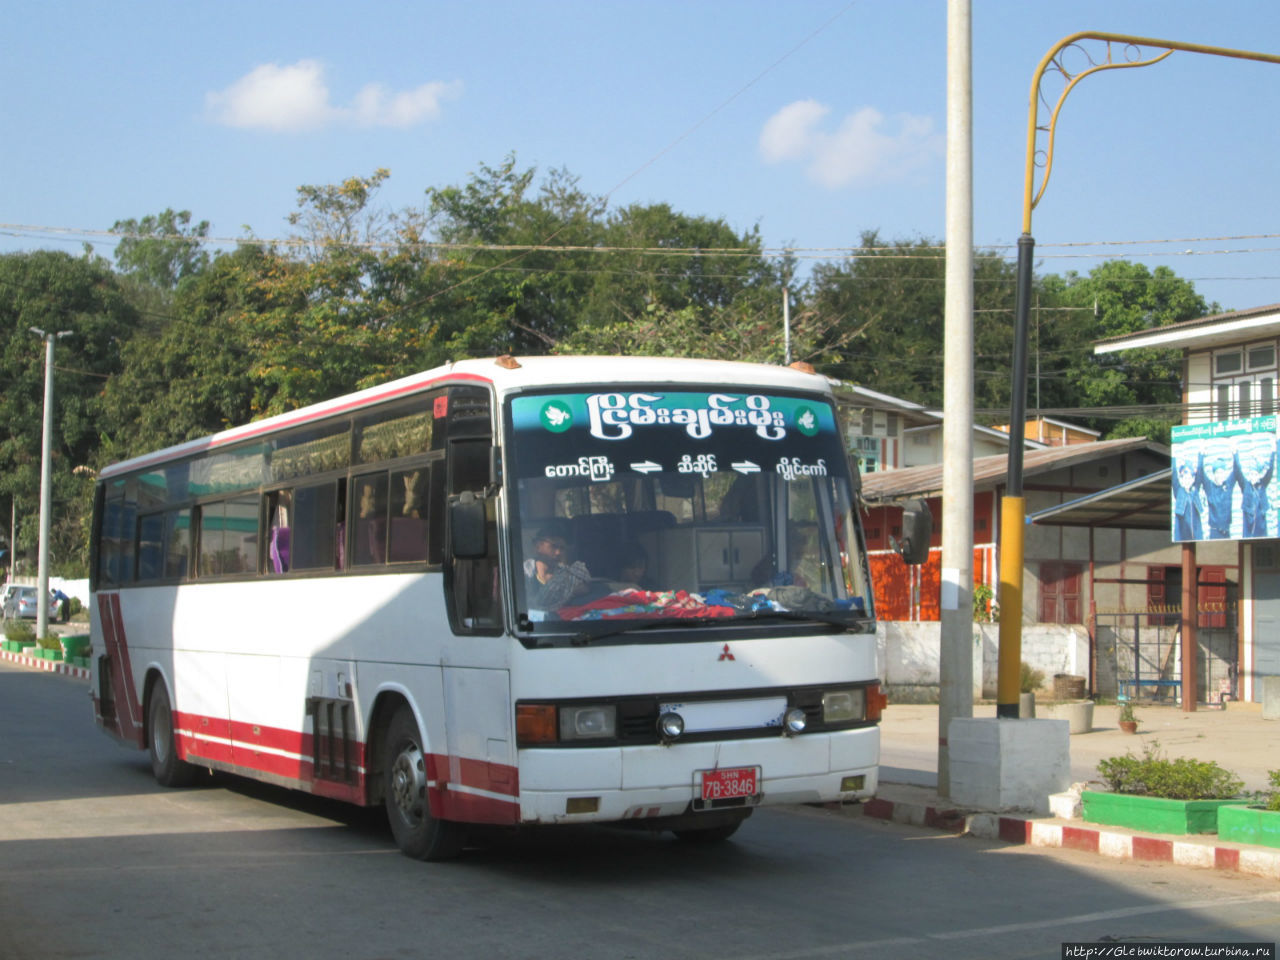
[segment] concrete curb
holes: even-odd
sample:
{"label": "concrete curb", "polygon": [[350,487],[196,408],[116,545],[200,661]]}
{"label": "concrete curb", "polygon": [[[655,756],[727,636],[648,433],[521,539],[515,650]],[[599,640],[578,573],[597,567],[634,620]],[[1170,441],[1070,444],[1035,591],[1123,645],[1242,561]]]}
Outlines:
{"label": "concrete curb", "polygon": [[984,812],[967,812],[953,808],[876,797],[861,805],[862,815],[900,823],[933,828],[1013,844],[1077,850],[1113,858],[1153,862],[1169,862],[1184,866],[1231,871],[1280,881],[1280,849],[1228,843],[1211,836],[1173,837],[1143,834],[1117,828],[1101,827],[1077,821],[1031,818]]}
{"label": "concrete curb", "polygon": [[0,660],[8,661],[28,668],[67,675],[75,678],[87,680],[91,677],[89,669],[68,664],[62,661],[52,661],[15,653],[8,651],[0,650]]}

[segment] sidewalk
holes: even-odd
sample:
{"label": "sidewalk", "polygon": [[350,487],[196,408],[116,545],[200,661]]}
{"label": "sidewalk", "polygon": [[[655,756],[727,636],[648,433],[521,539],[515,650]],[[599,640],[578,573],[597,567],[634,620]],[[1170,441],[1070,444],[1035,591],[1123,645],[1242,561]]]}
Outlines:
{"label": "sidewalk", "polygon": [[55,673],[63,674],[87,681],[90,677],[90,669],[73,665],[60,661],[53,661],[3,650],[0,650],[0,661],[9,662],[19,666]]}
{"label": "sidewalk", "polygon": [[[1173,862],[1188,866],[1227,870],[1280,880],[1280,849],[1224,842],[1213,835],[1167,836],[1026,813],[964,809],[940,797],[937,788],[938,705],[890,704],[881,722],[881,777],[877,797],[852,810],[867,816],[1014,843],[1081,850],[1115,858]],[[1267,770],[1280,768],[1280,721],[1263,720],[1260,705],[1236,703],[1221,709],[1202,709],[1186,714],[1177,706],[1135,706],[1141,724],[1137,736],[1121,732],[1116,723],[1118,706],[1095,706],[1093,731],[1070,736],[1072,781],[1098,781],[1097,761],[1109,757],[1141,753],[1146,742],[1157,741],[1163,755],[1213,761],[1245,781],[1246,791],[1267,789]],[[974,717],[995,717],[995,705],[975,705]],[[1038,706],[1037,717],[1050,715],[1043,706]]]}

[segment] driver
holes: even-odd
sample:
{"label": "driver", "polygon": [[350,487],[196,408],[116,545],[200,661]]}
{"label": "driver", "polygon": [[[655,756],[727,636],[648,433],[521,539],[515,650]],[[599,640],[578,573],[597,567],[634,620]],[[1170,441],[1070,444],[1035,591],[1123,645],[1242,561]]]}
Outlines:
{"label": "driver", "polygon": [[554,523],[539,530],[533,542],[533,555],[525,560],[523,567],[526,583],[526,599],[530,608],[548,610],[566,605],[570,600],[587,592],[591,578],[588,569],[581,561],[569,563],[570,547],[564,526]]}

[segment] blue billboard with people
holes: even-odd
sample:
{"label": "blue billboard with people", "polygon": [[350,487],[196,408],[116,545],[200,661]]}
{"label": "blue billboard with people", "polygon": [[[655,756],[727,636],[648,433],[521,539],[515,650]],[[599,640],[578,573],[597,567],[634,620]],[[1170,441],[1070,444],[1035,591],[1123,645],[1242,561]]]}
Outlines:
{"label": "blue billboard with people", "polygon": [[1274,538],[1280,536],[1280,486],[1274,486],[1277,446],[1277,416],[1262,417],[1173,427],[1172,435],[1172,539],[1176,542],[1208,540]]}

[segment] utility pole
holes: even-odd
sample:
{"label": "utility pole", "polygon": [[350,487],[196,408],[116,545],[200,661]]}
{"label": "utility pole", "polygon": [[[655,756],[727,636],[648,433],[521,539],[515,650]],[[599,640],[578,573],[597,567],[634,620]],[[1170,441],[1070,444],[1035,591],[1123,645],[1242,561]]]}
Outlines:
{"label": "utility pole", "polygon": [[[1000,619],[997,694],[997,717],[1018,718],[1021,648],[1025,510],[1023,494],[1023,452],[1026,408],[1028,332],[1034,246],[1032,213],[1047,189],[1053,165],[1057,121],[1067,96],[1085,78],[1104,71],[1139,68],[1160,63],[1177,52],[1204,54],[1280,65],[1280,55],[1104,32],[1085,31],[1066,36],[1045,54],[1033,74],[1030,92],[1022,208],[1022,230],[1017,246],[1015,321],[1007,489],[1001,503],[1000,532]],[[1183,669],[1193,669],[1197,650],[1193,645],[1195,609],[1183,609]],[[1055,104],[1050,105],[1041,90],[1041,82],[1048,71],[1065,83]],[[1184,710],[1195,711],[1195,704],[1187,694],[1195,689],[1184,686]],[[1080,66],[1068,66],[1061,57],[1069,49]],[[1046,122],[1038,116],[1043,102],[1048,114]],[[1035,189],[1037,167],[1042,169],[1039,190]],[[1044,150],[1037,149],[1037,139],[1044,134]],[[1100,50],[1087,47],[1090,42],[1103,45]]]}
{"label": "utility pole", "polygon": [[790,305],[789,286],[784,284],[783,291],[783,310],[784,332],[784,350],[785,364],[789,366],[792,362],[791,341],[790,314]]}
{"label": "utility pole", "polygon": [[946,215],[942,536],[940,624],[938,786],[941,796],[951,797],[948,728],[951,719],[973,717],[972,612],[973,570],[973,283],[971,0],[948,0]]}
{"label": "utility pole", "polygon": [[42,462],[41,472],[37,588],[37,637],[45,637],[48,632],[49,594],[48,545],[51,522],[51,456],[53,421],[54,373],[54,345],[56,340],[70,335],[72,331],[60,331],[55,334],[31,326],[29,330],[45,340],[45,371],[43,417]]}

